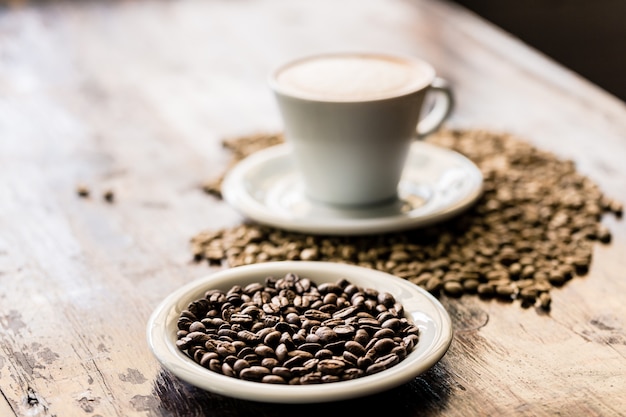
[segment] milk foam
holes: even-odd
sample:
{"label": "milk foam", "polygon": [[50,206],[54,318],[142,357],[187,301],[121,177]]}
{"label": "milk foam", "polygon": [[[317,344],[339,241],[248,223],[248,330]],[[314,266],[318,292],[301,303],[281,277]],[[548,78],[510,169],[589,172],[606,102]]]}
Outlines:
{"label": "milk foam", "polygon": [[420,89],[426,86],[432,77],[432,70],[426,64],[422,65],[417,61],[380,55],[328,55],[315,57],[295,62],[279,71],[275,79],[281,90],[285,93],[305,98],[334,101],[362,101],[387,98],[406,94]]}

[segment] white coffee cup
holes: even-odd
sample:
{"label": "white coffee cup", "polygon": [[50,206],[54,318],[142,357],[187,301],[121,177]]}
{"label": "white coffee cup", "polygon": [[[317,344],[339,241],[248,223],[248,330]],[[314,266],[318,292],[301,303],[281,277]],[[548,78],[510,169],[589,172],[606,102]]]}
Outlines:
{"label": "white coffee cup", "polygon": [[[285,127],[286,141],[292,145],[296,165],[303,177],[305,192],[310,199],[327,204],[345,206],[365,206],[397,199],[398,187],[411,143],[436,130],[450,113],[453,103],[452,93],[447,83],[436,75],[432,65],[417,58],[375,53],[341,53],[311,56],[295,60],[275,69],[270,78],[270,85],[275,94]],[[435,92],[432,109],[419,121],[426,95]]]}

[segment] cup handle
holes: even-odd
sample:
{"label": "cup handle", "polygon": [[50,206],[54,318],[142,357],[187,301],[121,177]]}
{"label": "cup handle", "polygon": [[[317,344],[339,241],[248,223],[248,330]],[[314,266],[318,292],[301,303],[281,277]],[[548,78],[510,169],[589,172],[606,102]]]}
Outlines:
{"label": "cup handle", "polygon": [[453,108],[454,103],[454,99],[452,91],[447,81],[437,76],[433,81],[430,87],[430,91],[433,91],[436,95],[433,107],[425,117],[419,121],[417,128],[417,135],[418,139],[421,139],[437,130],[450,114]]}

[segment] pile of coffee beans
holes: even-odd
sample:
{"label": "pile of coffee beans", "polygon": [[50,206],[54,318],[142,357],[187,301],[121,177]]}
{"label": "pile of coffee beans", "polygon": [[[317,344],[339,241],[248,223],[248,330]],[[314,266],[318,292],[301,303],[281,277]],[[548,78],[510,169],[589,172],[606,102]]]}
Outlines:
{"label": "pile of coffee beans", "polygon": [[[193,255],[197,261],[204,260],[216,265],[233,266],[279,260],[312,260],[349,263],[377,269],[409,280],[436,295],[444,294],[454,297],[473,295],[486,299],[518,300],[523,307],[535,306],[547,311],[551,304],[550,289],[563,285],[575,276],[586,274],[591,263],[594,242],[610,243],[611,233],[600,221],[606,212],[622,217],[623,205],[603,195],[595,183],[576,171],[574,163],[538,149],[512,135],[479,130],[462,131],[444,130],[430,137],[429,142],[461,152],[478,165],[484,175],[484,193],[473,207],[451,220],[434,226],[405,232],[371,236],[316,236],[290,232],[256,224],[244,224],[234,228],[201,232],[191,239]],[[259,149],[282,141],[281,135],[255,135],[249,137],[229,140],[225,144],[240,159]]]}
{"label": "pile of coffee beans", "polygon": [[267,277],[263,283],[253,283],[243,287],[236,285],[226,291],[213,289],[206,292],[204,298],[191,302],[178,319],[177,346],[202,366],[210,370],[230,377],[265,383],[299,385],[334,382],[353,379],[377,373],[394,366],[405,358],[419,341],[419,329],[404,316],[403,306],[389,293],[356,286],[345,279],[317,285],[310,279],[291,273],[279,278]]}

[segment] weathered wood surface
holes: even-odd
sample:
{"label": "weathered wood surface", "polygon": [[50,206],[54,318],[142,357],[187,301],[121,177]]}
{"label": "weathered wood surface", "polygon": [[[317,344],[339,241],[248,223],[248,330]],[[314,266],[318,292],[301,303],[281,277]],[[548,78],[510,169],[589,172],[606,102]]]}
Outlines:
{"label": "weathered wood surface", "polygon": [[[597,246],[589,275],[553,292],[553,310],[547,315],[501,303],[472,299],[441,299],[453,317],[455,336],[450,351],[433,369],[404,387],[360,400],[304,407],[257,404],[208,394],[183,383],[162,370],[149,351],[144,337],[146,320],[154,308],[172,289],[215,270],[190,261],[188,239],[200,230],[236,225],[242,220],[229,206],[202,193],[199,183],[222,172],[229,159],[219,140],[250,132],[279,130],[282,125],[265,81],[269,69],[286,58],[313,52],[350,49],[395,51],[421,56],[431,61],[454,86],[459,103],[448,126],[500,130],[516,133],[540,147],[572,160],[610,196],[626,202],[626,108],[624,104],[455,5],[433,0],[367,0],[296,2],[272,0],[217,1],[189,0],[173,2],[147,0],[132,2],[44,2],[0,9],[0,393],[0,416],[73,416],[314,415],[331,410],[364,415],[374,406],[384,406],[389,415],[626,415],[626,222],[607,217],[605,222],[615,234],[611,246]],[[83,183],[92,190],[89,199],[77,198],[74,187]],[[115,204],[105,203],[101,193],[110,188],[116,191]]]}

